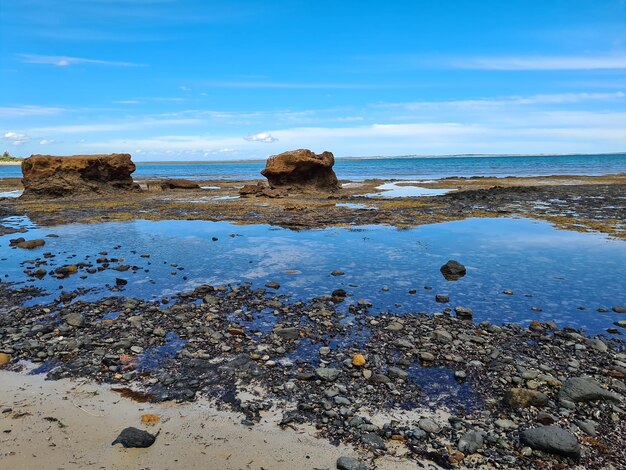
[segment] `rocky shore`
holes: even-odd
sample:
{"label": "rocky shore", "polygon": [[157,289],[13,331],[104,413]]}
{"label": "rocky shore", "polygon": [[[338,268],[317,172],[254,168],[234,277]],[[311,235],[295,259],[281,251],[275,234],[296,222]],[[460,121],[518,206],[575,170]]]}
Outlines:
{"label": "rocky shore", "polygon": [[[343,314],[337,308],[347,295],[340,290],[306,302],[292,302],[268,289],[251,289],[248,284],[212,286],[204,285],[171,299],[171,304],[118,297],[91,302],[60,300],[49,305],[19,306],[20,296],[34,293],[3,290],[0,323],[0,347],[7,369],[19,371],[24,360],[42,364],[39,369],[51,379],[83,377],[112,385],[114,391],[143,402],[210,400],[217,408],[240,412],[243,425],[254,427],[265,411],[280,412],[275,425],[283,427],[315,426],[319,436],[336,443],[349,443],[362,451],[362,460],[374,469],[378,456],[391,455],[434,462],[441,467],[494,468],[561,468],[565,466],[584,468],[624,468],[621,443],[625,437],[626,356],[623,341],[587,337],[575,330],[558,330],[554,324],[534,322],[528,328],[472,322],[472,311],[459,305],[439,312],[371,315],[369,302],[361,300]],[[258,318],[271,315],[274,326],[269,331],[259,327]]]}
{"label": "rocky shore", "polygon": [[[97,197],[80,195],[63,198],[26,200],[11,198],[0,199],[0,216],[25,215],[41,226],[78,222],[86,223],[140,219],[155,220],[169,220],[173,219],[225,221],[247,224],[268,224],[297,229],[339,226],[381,224],[405,227],[459,220],[472,217],[525,217],[548,221],[559,228],[581,231],[597,231],[626,240],[626,206],[624,198],[626,191],[626,174],[597,177],[489,178],[456,178],[416,183],[397,182],[398,187],[417,186],[432,189],[449,189],[449,193],[439,196],[409,197],[386,197],[379,188],[386,181],[343,182],[340,191],[333,192],[282,193],[282,189],[268,190],[270,195],[243,197],[239,193],[250,181],[195,181],[199,188],[163,190],[156,191],[126,192],[123,197],[101,194]],[[21,187],[19,180],[4,180],[0,185],[5,190]],[[9,233],[9,228],[0,226],[0,233]],[[146,189],[147,182],[139,183]]]}

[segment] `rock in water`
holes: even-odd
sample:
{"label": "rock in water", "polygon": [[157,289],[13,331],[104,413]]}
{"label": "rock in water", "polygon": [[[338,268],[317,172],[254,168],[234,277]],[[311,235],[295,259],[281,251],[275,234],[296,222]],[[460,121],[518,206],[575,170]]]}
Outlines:
{"label": "rock in water", "polygon": [[575,377],[567,380],[564,384],[559,394],[559,399],[574,402],[586,402],[598,400],[602,400],[619,401],[619,396],[603,388],[593,379],[586,377]]}
{"label": "rock in water", "polygon": [[336,463],[337,470],[367,470],[366,465],[362,462],[356,459],[349,457],[343,457],[339,458]]}
{"label": "rock in water", "polygon": [[128,427],[124,429],[112,443],[112,445],[121,444],[126,448],[146,448],[151,446],[155,441],[157,436],[133,427]]}
{"label": "rock in water", "polygon": [[24,240],[15,244],[18,248],[27,249],[32,249],[40,247],[45,245],[45,241],[41,239],[37,239],[33,240]]}
{"label": "rock in water", "polygon": [[451,281],[457,280],[461,278],[466,275],[466,269],[464,265],[455,260],[450,260],[440,268],[440,270],[446,280]]}
{"label": "rock in water", "polygon": [[268,158],[265,169],[261,173],[268,181],[272,188],[287,187],[296,187],[302,189],[309,189],[329,191],[336,191],[340,188],[337,178],[332,168],[334,164],[334,155],[330,152],[325,152],[318,154],[306,149],[285,152]]}
{"label": "rock in water", "polygon": [[566,430],[557,426],[542,426],[542,427],[527,429],[521,433],[521,440],[533,449],[540,450],[551,453],[576,458],[580,458],[581,449],[577,438],[572,434]]}
{"label": "rock in water", "polygon": [[75,194],[100,193],[139,190],[139,186],[134,183],[131,174],[136,170],[129,154],[112,154],[110,155],[88,155],[66,156],[33,155],[22,162],[22,167],[24,191],[21,198],[45,197],[61,197]]}

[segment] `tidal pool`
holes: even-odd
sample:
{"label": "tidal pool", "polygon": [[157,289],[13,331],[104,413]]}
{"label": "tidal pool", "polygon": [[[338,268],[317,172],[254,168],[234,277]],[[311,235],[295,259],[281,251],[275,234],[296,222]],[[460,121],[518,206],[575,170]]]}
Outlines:
{"label": "tidal pool", "polygon": [[405,181],[400,184],[396,182],[385,183],[375,188],[382,191],[378,193],[367,194],[366,197],[387,197],[391,198],[406,197],[413,197],[436,196],[443,195],[451,191],[450,189],[425,188],[423,187],[411,185],[411,183],[417,184],[421,183],[418,181]]}
{"label": "tidal pool", "polygon": [[[477,321],[529,323],[533,318],[542,321],[555,320],[559,326],[583,327],[590,333],[602,332],[624,316],[613,312],[601,313],[596,309],[626,304],[626,242],[601,235],[557,230],[547,223],[524,219],[475,219],[404,229],[382,226],[294,231],[266,225],[236,225],[224,222],[190,221],[138,221],[67,225],[48,228],[35,227],[28,219],[12,218],[7,223],[27,228],[28,232],[0,237],[0,271],[2,282],[15,282],[15,287],[34,286],[44,289],[48,294],[29,300],[30,304],[44,303],[58,297],[61,291],[86,290],[78,299],[90,300],[115,295],[152,299],[169,297],[203,283],[218,284],[249,282],[256,288],[271,280],[280,283],[277,293],[290,295],[292,300],[307,300],[342,287],[349,294],[341,309],[364,298],[372,302],[371,314],[383,311],[397,313],[423,311],[431,313],[459,305],[472,308]],[[118,259],[103,271],[88,275],[84,269],[62,280],[48,275],[39,281],[23,273],[46,252],[54,254],[42,267],[50,271],[62,265],[84,263],[97,267],[96,258]],[[467,265],[467,275],[458,281],[445,281],[438,268],[451,258]],[[9,238],[45,238],[46,246],[33,250],[9,248]],[[435,294],[449,295],[450,304],[435,303]],[[117,271],[111,268],[122,265],[131,266],[128,271]],[[126,280],[126,286],[115,287],[117,277]],[[332,276],[331,271],[342,271],[344,275]]]}

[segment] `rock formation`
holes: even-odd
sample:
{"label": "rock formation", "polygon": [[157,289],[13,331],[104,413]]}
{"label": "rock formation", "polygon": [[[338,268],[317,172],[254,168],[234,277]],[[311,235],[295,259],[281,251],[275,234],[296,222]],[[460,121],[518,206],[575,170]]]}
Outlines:
{"label": "rock formation", "polygon": [[160,191],[176,189],[182,189],[187,190],[200,189],[200,186],[195,182],[187,180],[181,179],[164,179],[166,180],[153,181],[147,182],[147,187],[149,191]]}
{"label": "rock formation", "polygon": [[24,191],[22,198],[42,197],[61,197],[70,195],[90,193],[111,193],[122,191],[138,190],[139,186],[134,183],[131,175],[136,168],[129,154],[113,154],[109,155],[87,155],[65,156],[33,155],[22,162],[22,167]]}
{"label": "rock formation", "polygon": [[306,189],[330,191],[335,191],[339,189],[339,183],[333,170],[334,158],[332,152],[324,152],[318,155],[307,149],[301,149],[287,152],[272,156],[266,161],[266,168],[260,173],[267,178],[271,188],[291,187],[302,189]]}

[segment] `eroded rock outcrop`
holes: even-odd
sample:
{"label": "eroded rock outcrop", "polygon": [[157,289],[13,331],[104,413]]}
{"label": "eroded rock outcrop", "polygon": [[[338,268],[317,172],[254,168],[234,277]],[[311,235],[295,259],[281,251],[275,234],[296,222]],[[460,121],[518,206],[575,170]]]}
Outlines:
{"label": "eroded rock outcrop", "polygon": [[300,149],[271,156],[266,163],[266,168],[260,173],[267,178],[271,188],[291,187],[299,189],[334,191],[339,190],[339,184],[333,169],[334,157],[331,152],[325,152],[318,154],[306,149]]}
{"label": "eroded rock outcrop", "polygon": [[129,154],[111,154],[109,155],[85,155],[67,156],[33,155],[22,162],[22,167],[24,191],[22,198],[42,197],[60,197],[78,194],[99,193],[112,193],[122,191],[132,191],[139,190],[139,186],[134,183],[131,175],[136,168]]}

